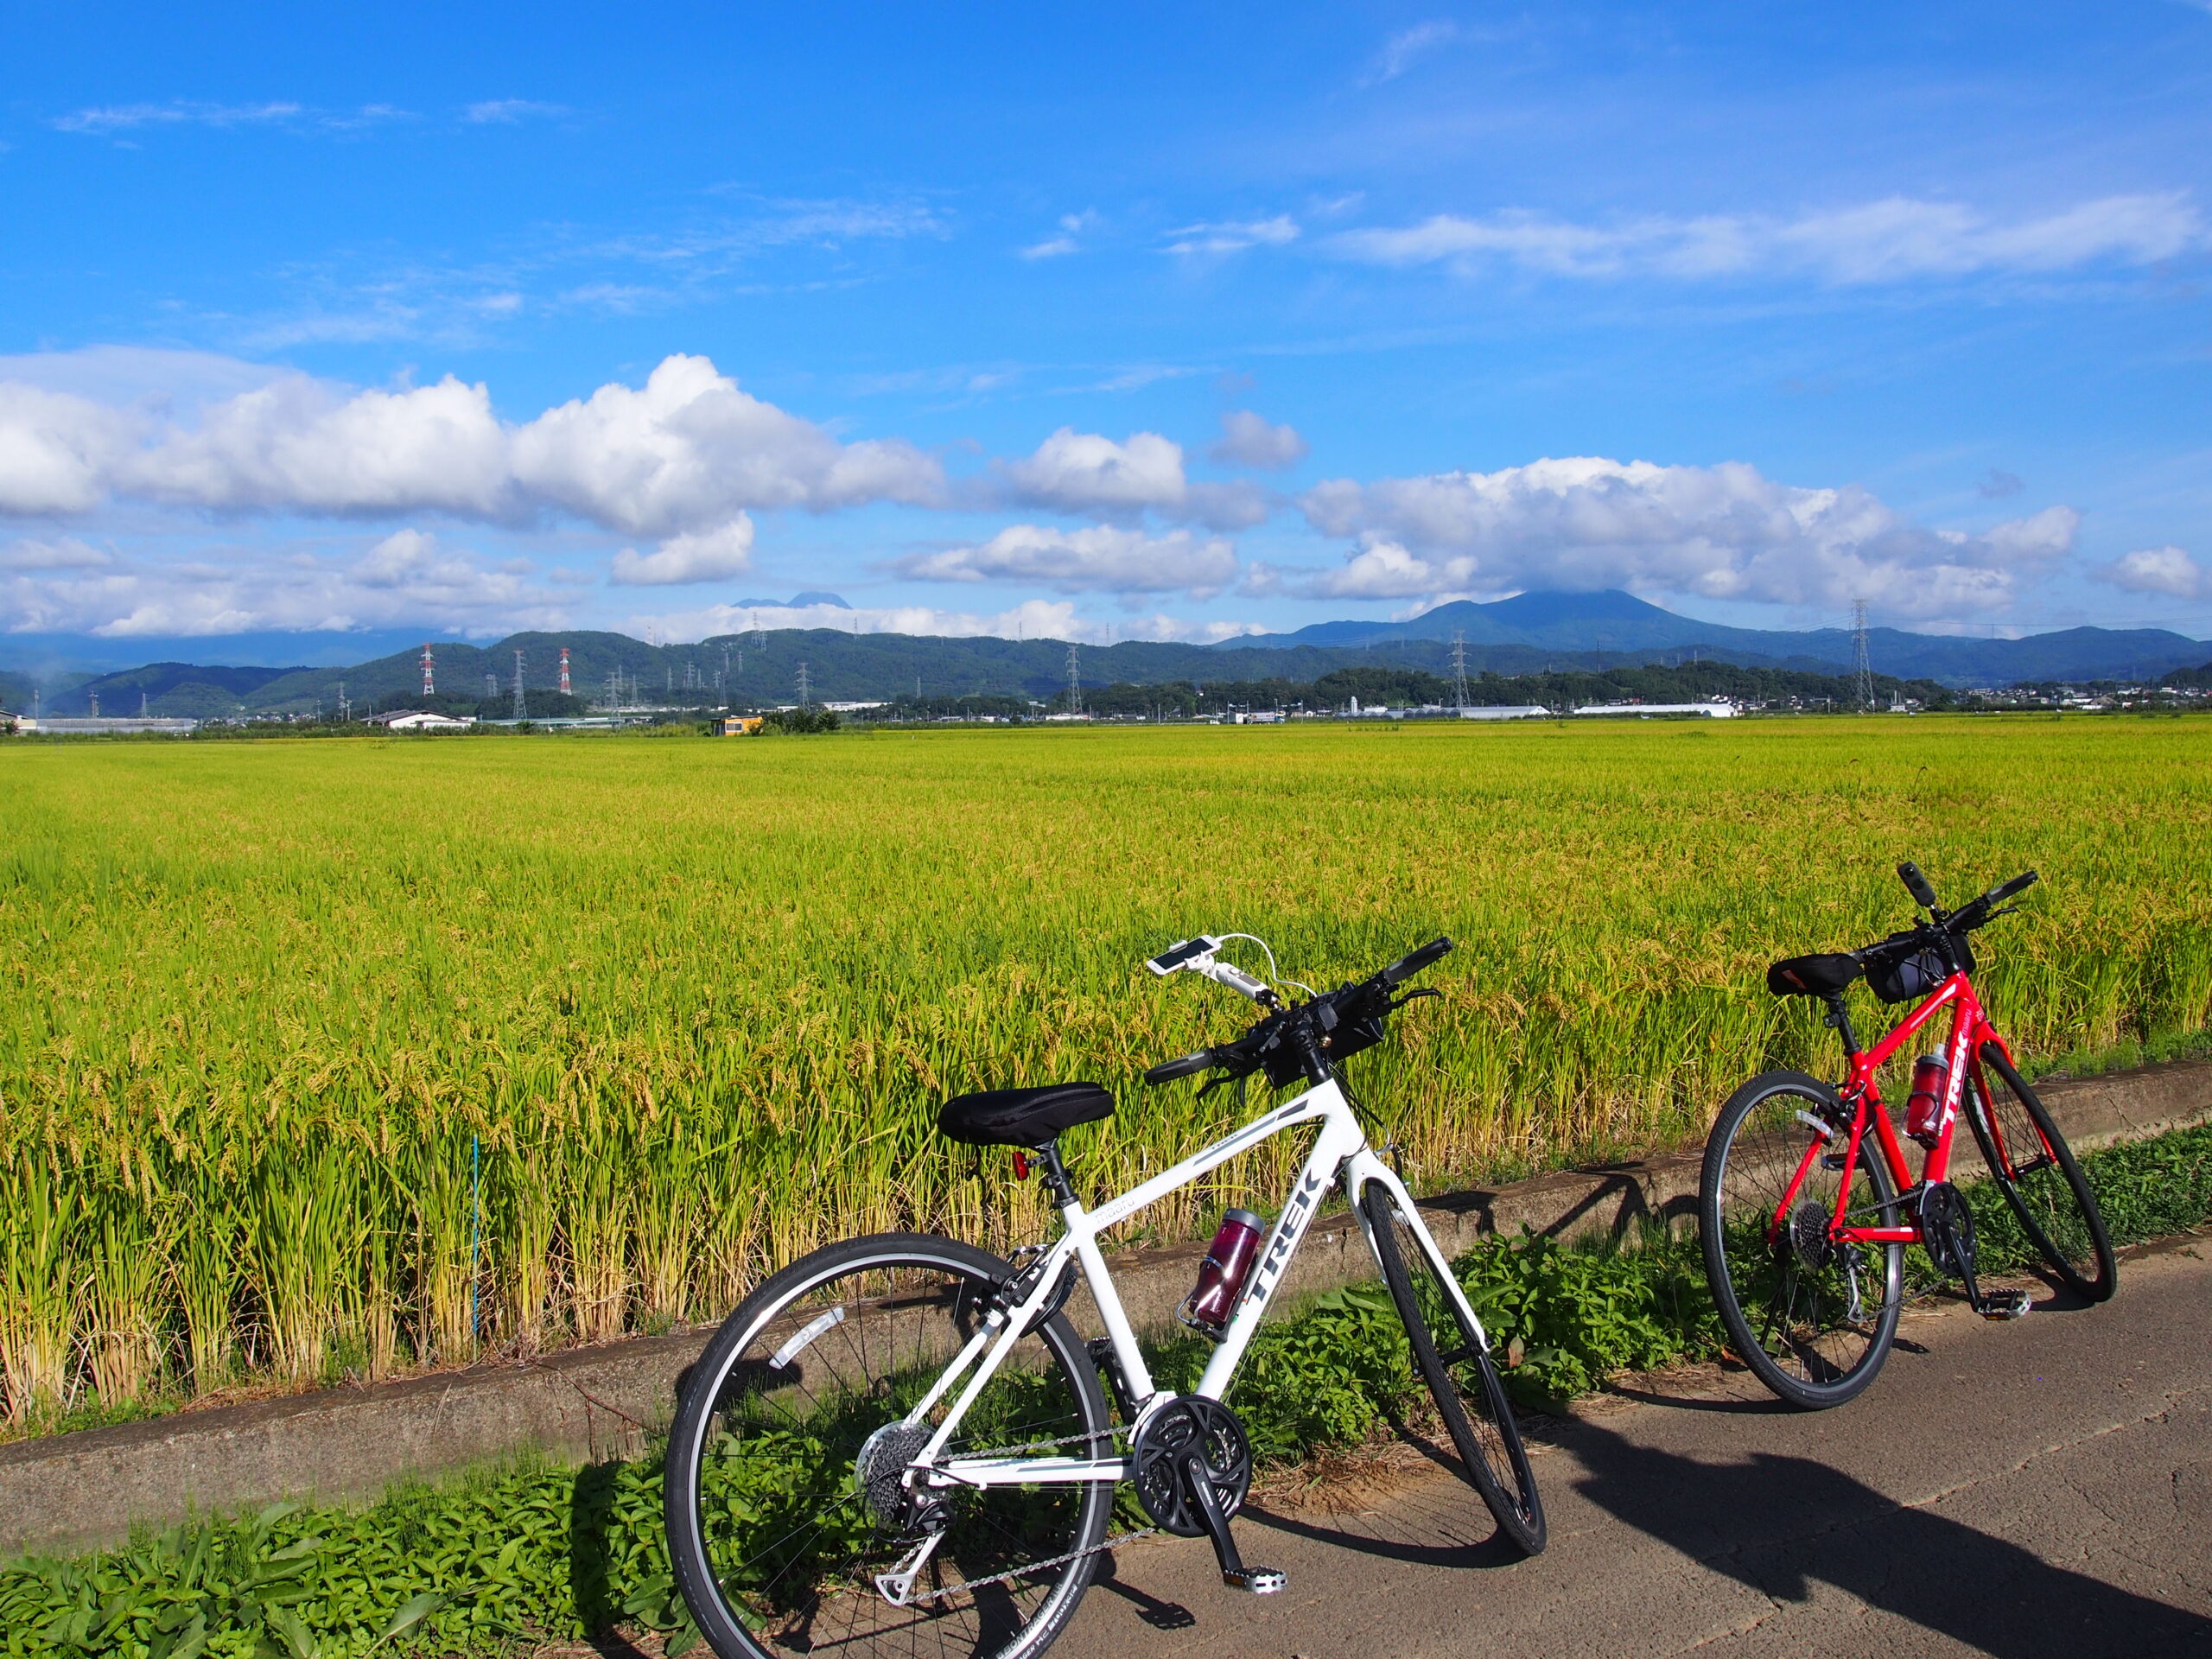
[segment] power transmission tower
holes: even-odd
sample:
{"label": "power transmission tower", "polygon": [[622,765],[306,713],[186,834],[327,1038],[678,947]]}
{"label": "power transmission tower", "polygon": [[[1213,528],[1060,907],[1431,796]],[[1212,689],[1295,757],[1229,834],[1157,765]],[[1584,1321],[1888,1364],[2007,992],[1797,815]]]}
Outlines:
{"label": "power transmission tower", "polygon": [[[350,719],[350,704],[346,693],[345,681],[340,680],[337,689],[337,703],[340,721],[342,724]],[[94,715],[98,714],[97,704],[95,700]]]}
{"label": "power transmission tower", "polygon": [[1077,655],[1078,646],[1071,641],[1068,646],[1067,673],[1070,702],[1070,713],[1079,715],[1083,710]]}
{"label": "power transmission tower", "polygon": [[1464,631],[1455,630],[1452,638],[1452,665],[1454,672],[1453,691],[1455,709],[1463,710],[1471,706],[1471,699],[1466,677]]}
{"label": "power transmission tower", "polygon": [[1862,711],[1870,711],[1874,708],[1875,690],[1870,656],[1866,604],[1863,598],[1854,601],[1855,662],[1854,671],[1856,702]]}
{"label": "power transmission tower", "polygon": [[526,718],[526,703],[523,679],[524,652],[519,649],[513,651],[514,664],[512,687],[512,705],[513,717],[518,721]]}
{"label": "power transmission tower", "polygon": [[799,709],[803,712],[810,707],[810,691],[807,663],[800,662],[797,669],[797,692]]}
{"label": "power transmission tower", "polygon": [[434,680],[434,661],[431,645],[426,642],[423,648],[421,657],[423,676],[422,692],[426,700],[435,696]]}

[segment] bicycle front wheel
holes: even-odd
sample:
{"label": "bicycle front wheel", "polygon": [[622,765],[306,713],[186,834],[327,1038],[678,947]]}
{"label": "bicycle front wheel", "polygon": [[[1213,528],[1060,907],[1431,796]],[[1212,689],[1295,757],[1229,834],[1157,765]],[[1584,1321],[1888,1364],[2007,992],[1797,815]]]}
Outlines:
{"label": "bicycle front wheel", "polygon": [[1848,1121],[1832,1087],[1802,1073],[1777,1071],[1742,1084],[1724,1106],[1708,1140],[1699,1185],[1701,1246],[1710,1288],[1736,1351],[1769,1389],[1789,1403],[1810,1410],[1834,1407],[1857,1395],[1876,1376],[1894,1339],[1902,1301],[1903,1245],[1836,1243],[1829,1236],[1840,1189],[1846,1189],[1845,1214],[1856,1226],[1902,1226],[1894,1184],[1874,1147],[1863,1144],[1853,1170],[1844,1170]]}
{"label": "bicycle front wheel", "polygon": [[1984,1043],[1968,1075],[1967,1120],[1989,1169],[2031,1246],[2069,1288],[2093,1303],[2108,1300],[2116,1287],[2116,1262],[2101,1214],[2073,1154],[2040,1099],[1994,1044]]}
{"label": "bicycle front wheel", "polygon": [[[664,1508],[673,1572],[698,1627],[720,1659],[759,1659],[824,1649],[861,1659],[1037,1655],[1063,1630],[1092,1577],[1111,1510],[1112,1485],[1103,1483],[955,1489],[930,1516],[912,1502],[899,1478],[962,1389],[951,1389],[910,1429],[903,1424],[988,1317],[1007,1263],[965,1243],[917,1235],[884,1235],[826,1247],[771,1277],[732,1315],[686,1376],[667,1451]],[[1110,1457],[1111,1433],[1097,1376],[1072,1327],[1058,1313],[1023,1338],[965,1412],[945,1452]],[[942,1532],[902,1599],[884,1593],[877,1576],[912,1567],[918,1545]]]}
{"label": "bicycle front wheel", "polygon": [[1516,1422],[1484,1342],[1446,1293],[1420,1238],[1400,1215],[1387,1187],[1371,1179],[1363,1189],[1361,1206],[1389,1294],[1404,1325],[1415,1370],[1427,1388],[1467,1478],[1482,1497],[1503,1533],[1527,1554],[1541,1553],[1547,1541],[1547,1522]]}

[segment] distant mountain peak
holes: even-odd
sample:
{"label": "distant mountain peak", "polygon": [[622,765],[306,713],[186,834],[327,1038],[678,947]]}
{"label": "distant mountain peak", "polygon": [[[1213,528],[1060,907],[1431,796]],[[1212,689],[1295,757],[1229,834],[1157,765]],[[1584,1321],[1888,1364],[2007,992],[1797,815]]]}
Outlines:
{"label": "distant mountain peak", "polygon": [[780,600],[749,597],[734,601],[738,607],[804,609],[817,607],[827,607],[851,611],[854,607],[839,595],[823,591],[807,590],[798,593],[787,601]]}

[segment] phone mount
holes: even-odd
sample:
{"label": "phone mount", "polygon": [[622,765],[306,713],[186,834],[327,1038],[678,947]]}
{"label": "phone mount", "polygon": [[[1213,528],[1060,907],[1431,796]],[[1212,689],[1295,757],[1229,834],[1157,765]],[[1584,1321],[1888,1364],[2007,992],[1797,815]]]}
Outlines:
{"label": "phone mount", "polygon": [[1265,982],[1229,963],[1217,961],[1215,956],[1225,941],[1223,938],[1200,935],[1181,942],[1146,962],[1145,965],[1154,975],[1163,977],[1179,970],[1189,970],[1233,990],[1252,1001],[1267,1003],[1274,995]]}

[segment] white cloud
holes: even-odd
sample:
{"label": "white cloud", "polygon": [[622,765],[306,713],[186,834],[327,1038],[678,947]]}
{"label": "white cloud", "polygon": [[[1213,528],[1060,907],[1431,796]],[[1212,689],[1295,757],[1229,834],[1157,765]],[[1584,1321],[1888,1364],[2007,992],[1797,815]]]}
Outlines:
{"label": "white cloud", "polygon": [[614,383],[544,414],[513,434],[514,476],[522,487],[583,518],[633,533],[664,534],[720,524],[741,509],[800,506],[821,511],[884,499],[925,505],[939,499],[944,481],[938,464],[904,440],[869,441],[842,446],[821,428],[745,393],[704,357],[673,355],[657,366],[641,390]]}
{"label": "white cloud", "polygon": [[1181,446],[1156,433],[1137,432],[1122,442],[1064,426],[1047,437],[1031,457],[1002,466],[1016,500],[1071,512],[1109,512],[1179,506],[1186,489]]}
{"label": "white cloud", "polygon": [[74,537],[62,537],[50,543],[22,538],[0,549],[0,571],[59,571],[105,569],[118,563],[114,553],[95,547]]}
{"label": "white cloud", "polygon": [[19,380],[0,381],[0,512],[32,516],[85,512],[117,496],[210,509],[365,516],[435,511],[481,520],[518,521],[552,508],[627,534],[669,537],[724,527],[747,508],[801,507],[820,512],[883,499],[924,505],[940,499],[944,481],[939,463],[899,439],[842,443],[821,427],[747,394],[703,356],[666,358],[639,389],[613,383],[517,427],[497,417],[486,387],[448,378],[423,388],[353,391],[293,373],[201,404],[189,424]]}
{"label": "white cloud", "polygon": [[1978,536],[1916,526],[1862,488],[1807,489],[1777,484],[1743,462],[1702,467],[1568,457],[1485,474],[1465,472],[1376,481],[1326,481],[1300,499],[1309,523],[1325,534],[1357,538],[1344,566],[1309,582],[1308,590],[1322,596],[1376,599],[1545,588],[1585,590],[1618,587],[1728,600],[1838,607],[1862,597],[1888,615],[1917,618],[1982,613],[2009,605],[2019,579],[2069,551],[2080,515],[2063,505],[1997,525]]}
{"label": "white cloud", "polygon": [[522,99],[505,99],[476,102],[467,106],[461,119],[472,124],[514,124],[532,118],[558,118],[569,112],[565,105]]}
{"label": "white cloud", "polygon": [[1099,214],[1087,210],[1080,213],[1064,215],[1058,220],[1058,233],[1038,243],[1018,250],[1020,257],[1032,260],[1064,257],[1081,251],[1081,244],[1077,238],[1099,221]]}
{"label": "white cloud", "polygon": [[50,391],[23,382],[0,381],[0,512],[29,516],[81,512],[99,505],[106,491],[106,473],[130,443],[139,423],[131,413],[110,408],[74,393]]}
{"label": "white cloud", "polygon": [[715,606],[692,611],[631,616],[622,626],[632,633],[683,644],[753,629],[827,628],[855,634],[887,633],[929,637],[988,637],[1076,642],[1099,645],[1129,639],[1213,641],[1268,631],[1260,624],[1241,621],[1193,622],[1162,615],[1095,619],[1081,615],[1072,602],[1032,600],[1000,613],[984,613],[948,611],[918,606],[861,608]]}
{"label": "white cloud", "polygon": [[2096,568],[2091,574],[2099,579],[2133,593],[2160,594],[2183,601],[2212,598],[2212,573],[2179,546],[2169,544],[2158,548],[2131,551],[2108,564]]}
{"label": "white cloud", "polygon": [[207,407],[195,429],[169,431],[150,448],[121,458],[114,474],[120,493],[192,506],[349,514],[435,510],[482,518],[512,514],[507,435],[492,409],[487,388],[447,378],[432,385],[395,391],[369,390],[349,394],[301,374]]}
{"label": "white cloud", "polygon": [[1018,504],[1070,513],[1129,518],[1148,511],[1175,520],[1194,521],[1219,531],[1246,528],[1265,520],[1274,505],[1265,493],[1248,482],[1193,483],[1185,477],[1182,447],[1157,433],[1138,432],[1120,442],[1063,427],[1046,438],[1031,457],[997,465],[1007,497]]}
{"label": "white cloud", "polygon": [[1223,438],[1211,448],[1208,454],[1217,462],[1267,469],[1281,469],[1294,466],[1309,454],[1308,443],[1289,424],[1273,425],[1255,412],[1245,410],[1225,413],[1222,417]]}
{"label": "white cloud", "polygon": [[298,549],[225,548],[221,556],[143,566],[116,557],[0,579],[0,627],[9,632],[73,632],[121,638],[152,635],[210,635],[264,630],[340,630],[423,623],[475,632],[563,625],[569,614],[556,594],[531,584],[528,566],[518,561],[491,562],[471,551],[448,547],[432,534],[407,527],[339,556]]}
{"label": "white cloud", "polygon": [[1360,86],[1374,86],[1396,79],[1422,58],[1463,38],[1462,27],[1447,20],[1431,20],[1392,34],[1386,41],[1370,69],[1359,79]]}
{"label": "white cloud", "polygon": [[1173,239],[1164,251],[1184,255],[1219,255],[1240,251],[1255,246],[1282,246],[1297,239],[1300,232],[1298,224],[1287,215],[1278,215],[1264,219],[1197,223],[1166,232]]}
{"label": "white cloud", "polygon": [[728,524],[711,531],[683,534],[663,541],[654,553],[642,556],[628,547],[618,551],[613,562],[611,581],[620,586],[677,585],[724,579],[744,573],[750,566],[755,530],[749,517],[742,513]]}
{"label": "white cloud", "polygon": [[88,108],[53,120],[52,125],[62,131],[101,135],[152,125],[195,124],[221,128],[288,122],[303,115],[302,106],[296,102],[276,101],[243,105],[223,105],[178,100],[165,104],[137,104]]}
{"label": "white cloud", "polygon": [[1837,284],[1878,283],[1920,277],[2057,271],[2097,263],[2146,265],[2208,245],[2205,222],[2184,193],[2108,196],[2040,217],[2001,222],[1961,205],[1897,197],[1787,219],[1756,215],[1649,216],[1605,225],[1580,225],[1532,213],[1508,212],[1481,219],[1440,213],[1409,228],[1348,231],[1326,240],[1328,250],[1357,262],[1395,267],[1439,264],[1466,276],[1505,264],[1546,275],[1585,278],[1654,276],[1689,279],[1801,273]]}
{"label": "white cloud", "polygon": [[1154,537],[1136,531],[1102,525],[1071,531],[1032,524],[1014,524],[1001,531],[983,543],[911,556],[897,564],[900,573],[914,579],[956,582],[994,581],[1043,583],[1060,592],[1102,591],[1125,594],[1181,591],[1207,596],[1233,582],[1238,569],[1232,547],[1219,539],[1200,542],[1185,530]]}

